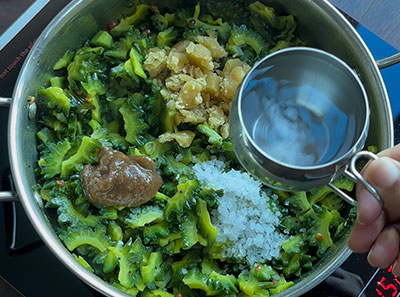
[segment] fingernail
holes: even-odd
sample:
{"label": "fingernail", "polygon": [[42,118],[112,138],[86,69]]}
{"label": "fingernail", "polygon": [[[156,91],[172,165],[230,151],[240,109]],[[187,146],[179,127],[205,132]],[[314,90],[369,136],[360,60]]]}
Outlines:
{"label": "fingernail", "polygon": [[400,275],[400,272],[398,270],[398,261],[395,261],[394,265],[393,263],[392,271],[393,275],[398,276]]}
{"label": "fingernail", "polygon": [[368,264],[369,262],[371,266],[372,265],[370,261],[371,254],[372,254],[375,248],[375,245],[373,245],[370,250],[368,254],[367,258]]}
{"label": "fingernail", "polygon": [[361,220],[360,221],[359,214],[359,209],[357,212],[357,223],[362,226],[365,226],[367,224]]}
{"label": "fingernail", "polygon": [[382,157],[381,160],[381,165],[384,170],[385,174],[385,185],[381,185],[379,186],[383,186],[387,188],[391,187],[394,183],[398,181],[399,177],[399,170],[395,165],[391,159],[386,157]]}
{"label": "fingernail", "polygon": [[[372,195],[366,188],[362,188],[360,191],[360,196],[363,196],[365,200],[374,200],[374,197]],[[367,223],[362,220],[361,220],[360,216],[360,212],[361,210],[359,206],[357,209],[357,223],[362,226],[366,225]]]}

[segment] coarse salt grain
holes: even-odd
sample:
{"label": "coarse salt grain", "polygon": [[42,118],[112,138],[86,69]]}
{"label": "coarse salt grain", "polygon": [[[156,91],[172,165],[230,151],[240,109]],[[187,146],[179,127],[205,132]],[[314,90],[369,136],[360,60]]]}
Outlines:
{"label": "coarse salt grain", "polygon": [[211,218],[213,223],[218,230],[217,242],[222,243],[222,256],[226,258],[243,259],[250,265],[257,263],[262,263],[275,258],[279,257],[282,243],[289,237],[280,232],[277,226],[279,225],[281,214],[278,209],[276,203],[276,197],[269,197],[266,193],[261,190],[261,183],[253,179],[249,174],[234,170],[224,172],[225,166],[224,162],[215,160],[199,163],[193,167],[195,176],[203,186],[211,186],[214,190],[223,190],[223,195],[219,198],[217,208],[211,212]]}

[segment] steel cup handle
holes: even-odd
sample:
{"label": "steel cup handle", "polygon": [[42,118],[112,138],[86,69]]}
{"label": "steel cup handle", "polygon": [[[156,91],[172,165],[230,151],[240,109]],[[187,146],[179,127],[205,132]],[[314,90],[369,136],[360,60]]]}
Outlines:
{"label": "steel cup handle", "polygon": [[[345,170],[344,174],[356,183],[360,182],[365,186],[368,191],[372,194],[383,210],[384,206],[383,201],[375,188],[369,184],[361,174],[356,168],[356,163],[359,159],[364,158],[371,160],[375,160],[379,158],[378,156],[371,152],[367,151],[360,151],[353,156],[350,162],[350,168]],[[335,193],[348,203],[353,206],[357,206],[357,201],[340,189],[335,186],[331,183],[327,184],[332,190]]]}

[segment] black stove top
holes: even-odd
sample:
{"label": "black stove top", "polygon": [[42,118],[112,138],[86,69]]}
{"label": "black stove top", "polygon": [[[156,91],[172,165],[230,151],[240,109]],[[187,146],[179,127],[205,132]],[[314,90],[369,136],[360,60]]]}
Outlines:
{"label": "black stove top", "polygon": [[[14,297],[21,296],[9,284],[13,286],[23,295],[27,297],[96,297],[102,295],[86,285],[65,268],[63,264],[54,256],[42,242],[30,223],[20,203],[16,202],[0,203],[0,297]],[[304,296],[309,297],[326,297],[330,296],[345,297],[371,296],[400,297],[400,279],[390,274],[390,269],[382,270],[370,267],[364,254],[360,255],[354,254],[335,272],[322,283]],[[15,81],[24,58],[40,32],[57,12],[71,0],[59,0],[49,2],[9,44],[0,51],[0,96],[11,97]],[[400,75],[400,64],[381,71],[390,97],[395,127],[395,143],[400,143],[400,87],[398,82]],[[0,169],[1,179],[0,190],[12,190],[11,175],[8,161],[7,140],[7,129],[8,109],[0,108],[0,143]],[[353,21],[355,25],[376,59],[384,58],[398,51],[362,26]]]}

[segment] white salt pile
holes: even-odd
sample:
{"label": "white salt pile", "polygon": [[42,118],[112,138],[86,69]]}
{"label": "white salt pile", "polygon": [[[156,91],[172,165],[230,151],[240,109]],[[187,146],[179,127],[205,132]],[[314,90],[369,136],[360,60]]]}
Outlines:
{"label": "white salt pile", "polygon": [[278,258],[282,242],[288,238],[276,228],[279,223],[281,215],[276,206],[276,198],[268,196],[261,191],[261,183],[251,178],[248,174],[233,170],[228,172],[224,172],[225,165],[223,161],[213,160],[208,162],[199,163],[194,166],[194,172],[196,177],[203,186],[210,186],[216,190],[223,190],[223,196],[220,197],[218,207],[212,211],[211,216],[212,222],[218,230],[217,242],[223,243],[223,249],[222,256],[228,258],[241,259],[245,259],[250,266],[256,263],[262,263],[273,258]]}

